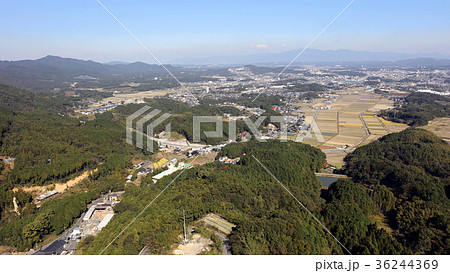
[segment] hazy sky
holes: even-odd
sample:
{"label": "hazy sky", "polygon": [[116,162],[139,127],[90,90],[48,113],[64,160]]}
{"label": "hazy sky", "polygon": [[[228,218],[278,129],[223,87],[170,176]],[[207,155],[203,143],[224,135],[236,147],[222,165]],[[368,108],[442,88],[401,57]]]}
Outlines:
{"label": "hazy sky", "polygon": [[[350,2],[349,0],[273,1],[216,1],[212,0],[170,1],[99,0],[152,52],[164,62],[183,57],[204,57],[218,55],[234,55],[283,51],[302,48]],[[151,63],[153,59],[95,0],[50,0],[44,1],[18,0],[1,0],[0,5],[0,60],[36,59],[49,55],[54,55],[99,61],[142,61]],[[421,1],[409,0],[355,0],[354,4],[310,47],[321,49],[344,49],[414,53],[439,53],[450,55],[450,3],[446,0]]]}

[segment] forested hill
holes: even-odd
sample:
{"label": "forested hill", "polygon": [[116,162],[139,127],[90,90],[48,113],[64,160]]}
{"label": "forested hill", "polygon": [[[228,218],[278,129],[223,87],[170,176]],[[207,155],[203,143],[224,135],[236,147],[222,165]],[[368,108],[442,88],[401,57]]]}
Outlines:
{"label": "forested hill", "polygon": [[393,231],[392,234],[413,253],[422,254],[450,254],[449,226],[450,204],[449,196],[450,190],[450,159],[450,146],[431,132],[421,129],[410,129],[385,136],[378,141],[359,148],[346,157],[346,174],[352,177],[354,182],[370,189],[374,203],[378,212]]}
{"label": "forested hill", "polygon": [[[133,146],[125,143],[125,127],[115,119],[112,112],[95,115],[95,120],[82,120],[70,117],[65,110],[68,105],[66,100],[33,93],[13,87],[0,85],[0,157],[15,158],[14,165],[0,164],[0,245],[14,246],[20,252],[32,247],[46,239],[50,234],[59,234],[72,224],[85,210],[88,203],[99,197],[101,192],[123,190],[124,184],[133,155],[142,156],[142,151]],[[47,201],[38,210],[31,195],[23,191],[13,192],[14,187],[37,185],[48,185],[51,189],[51,184],[68,180],[79,176],[83,172],[97,169],[97,171],[75,186]],[[13,197],[17,200],[19,214],[14,212]]]}
{"label": "forested hill", "polygon": [[[168,254],[172,246],[177,243],[177,237],[182,231],[182,212],[185,208],[188,225],[210,212],[218,213],[238,226],[230,236],[235,254],[320,254],[343,253],[338,245],[295,201],[250,155],[244,155],[239,165],[209,164],[187,170],[133,223],[105,253],[110,254],[137,254],[145,245],[149,244],[154,254]],[[265,143],[251,141],[244,144],[230,144],[226,149],[225,154],[242,154],[244,149],[250,152],[265,164],[277,176],[311,209],[316,210],[320,205],[320,184],[314,173],[324,161],[324,155],[313,147],[297,143],[281,143],[277,141],[269,141]],[[83,248],[83,253],[98,254],[120,230],[124,228],[177,174],[159,180],[156,185],[148,178],[141,184],[141,188],[128,188],[121,203],[116,206],[116,216],[105,229]],[[289,155],[291,160],[286,162],[270,160],[276,157],[285,158]]]}
{"label": "forested hill", "polygon": [[6,108],[13,111],[28,111],[45,110],[64,111],[71,106],[69,102],[59,98],[50,97],[43,94],[38,95],[30,91],[3,84],[0,84],[0,107]]}
{"label": "forested hill", "polygon": [[[115,121],[112,112],[96,115],[95,120],[84,121],[68,116],[66,110],[69,106],[67,100],[50,97],[46,97],[42,94],[34,94],[28,91],[9,86],[0,85],[0,156],[16,158],[14,168],[4,177],[8,185],[24,185],[28,184],[41,185],[65,180],[87,169],[94,168],[100,163],[107,163],[118,164],[117,160],[123,165],[129,164],[129,154],[136,152],[135,147],[125,144],[125,127],[120,123]],[[103,168],[108,168],[109,164],[104,164]]]}
{"label": "forested hill", "polygon": [[[319,150],[308,145],[293,142],[283,143],[274,140],[264,143],[253,141],[228,145],[222,150],[221,155],[235,156],[240,155],[242,160],[236,165],[213,163],[186,170],[104,253],[109,254],[137,254],[146,244],[154,254],[169,254],[172,247],[178,243],[177,236],[182,233],[183,219],[183,208],[186,212],[187,223],[192,224],[209,212],[217,213],[236,225],[229,237],[233,254],[342,254],[347,253],[285,190],[254,158],[256,158],[295,195],[298,200],[331,229],[353,254],[400,254],[403,248],[384,231],[371,224],[368,216],[372,209],[371,199],[367,191],[351,182],[344,181],[331,192],[326,203],[321,197],[321,185],[313,173],[321,168],[325,159],[324,154]],[[116,217],[94,238],[89,238],[83,246],[83,254],[99,254],[117,234],[157,195],[178,175],[176,173],[159,181],[156,185],[148,178],[141,183],[141,188],[128,188],[121,203],[116,206]]]}
{"label": "forested hill", "polygon": [[[51,90],[54,88],[67,88],[70,83],[78,81],[77,77],[82,76],[88,76],[89,81],[95,81],[99,79],[106,80],[113,80],[119,78],[123,80],[123,77],[131,78],[138,75],[144,75],[156,77],[166,76],[167,72],[159,65],[151,65],[139,62],[128,64],[117,64],[113,65],[103,64],[97,62],[51,56],[47,56],[38,60],[6,61],[0,62],[0,83],[12,85],[24,88],[31,88],[38,91]],[[170,71],[177,73],[180,69],[169,66]]]}
{"label": "forested hill", "polygon": [[398,122],[405,123],[412,126],[422,126],[427,125],[429,121],[437,117],[450,117],[450,98],[435,94],[420,92],[414,92],[407,96],[403,101],[402,105],[393,110],[389,110],[382,113],[383,116],[393,121]]}

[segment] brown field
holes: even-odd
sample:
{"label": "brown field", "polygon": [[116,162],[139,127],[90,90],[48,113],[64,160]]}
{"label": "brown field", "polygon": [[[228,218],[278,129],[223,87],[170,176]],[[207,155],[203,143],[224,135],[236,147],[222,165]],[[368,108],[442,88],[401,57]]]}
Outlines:
{"label": "brown field", "polygon": [[448,141],[450,140],[450,118],[436,118],[427,125],[422,127],[421,127],[434,133],[440,137]]}
{"label": "brown field", "polygon": [[170,90],[153,90],[151,91],[147,91],[134,93],[120,94],[114,94],[113,97],[109,97],[102,100],[102,102],[106,104],[106,103],[110,102],[115,103],[122,101],[133,100],[138,99],[153,98],[159,96],[163,96],[169,93],[173,93],[176,91]]}
{"label": "brown field", "polygon": [[332,110],[330,111],[320,111],[319,116],[318,114],[317,120],[336,120],[337,115],[337,111],[332,111]]}
{"label": "brown field", "polygon": [[377,104],[367,110],[370,111],[376,112],[387,109],[392,108],[394,103],[393,101],[386,98],[381,98],[379,102]]}
{"label": "brown field", "polygon": [[344,107],[342,110],[347,111],[355,111],[362,112],[367,110],[375,105],[375,103],[373,102],[353,102]]}
{"label": "brown field", "polygon": [[331,138],[337,134],[338,133],[337,122],[337,112],[333,112],[329,111],[330,112],[321,111],[318,116],[316,120],[316,122],[325,140],[327,140]]}
{"label": "brown field", "polygon": [[392,122],[384,119],[382,117],[378,117],[381,122],[386,126],[391,133],[394,132],[398,132],[403,130],[409,127],[409,126],[405,124]]}
{"label": "brown field", "polygon": [[[319,142],[315,136],[314,131],[309,137],[304,139],[303,143],[312,145],[324,150],[329,149],[340,148],[345,145],[349,147],[357,145],[359,146],[368,144],[385,135],[392,132],[397,132],[406,129],[408,125],[395,123],[381,119],[377,116],[381,110],[387,109],[393,106],[393,101],[376,94],[365,91],[361,89],[353,89],[355,90],[337,91],[339,98],[336,102],[330,104],[332,110],[320,110],[316,122],[326,142]],[[326,151],[327,161],[332,165],[339,167],[343,165],[343,159],[347,153],[344,151],[336,150],[338,151]],[[317,112],[310,109],[311,104],[301,103],[303,112],[310,120]],[[323,100],[316,100],[314,105],[318,106],[323,104]],[[369,131],[368,137],[362,119],[363,119]],[[443,125],[435,129],[443,131]],[[447,132],[449,139],[450,137],[450,132]]]}
{"label": "brown field", "polygon": [[364,114],[363,117],[364,121],[365,121],[371,135],[384,135],[388,133],[388,132],[385,128],[382,123],[378,118],[377,116],[373,115],[368,115]]}
{"label": "brown field", "polygon": [[352,146],[356,145],[362,138],[361,137],[357,137],[344,135],[338,135],[334,137],[326,142],[325,145],[335,146],[336,147],[340,147],[345,145]]}
{"label": "brown field", "polygon": [[327,140],[333,137],[337,134],[337,126],[336,122],[329,122],[319,121],[317,123],[321,133],[324,139]]}
{"label": "brown field", "polygon": [[321,143],[318,142],[315,137],[313,133],[312,136],[311,136],[307,138],[303,139],[302,143],[311,145],[312,146],[317,146],[321,144]]}
{"label": "brown field", "polygon": [[358,147],[363,146],[372,142],[378,139],[384,135],[385,135],[387,134],[380,135],[373,134],[369,135],[359,146],[358,144]]}
{"label": "brown field", "polygon": [[324,152],[326,155],[328,164],[330,164],[339,168],[343,167],[345,163],[344,162],[343,160],[347,154],[345,151],[342,151],[339,150],[335,151],[324,151]]}
{"label": "brown field", "polygon": [[363,126],[340,126],[340,130],[339,135],[348,136],[360,137],[361,138],[365,136],[366,135],[366,131],[365,131]]}

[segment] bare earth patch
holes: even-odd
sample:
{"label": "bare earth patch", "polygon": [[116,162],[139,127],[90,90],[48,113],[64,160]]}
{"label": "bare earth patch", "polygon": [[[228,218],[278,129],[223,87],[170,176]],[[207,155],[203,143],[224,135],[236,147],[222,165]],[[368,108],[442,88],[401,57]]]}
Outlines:
{"label": "bare earth patch", "polygon": [[187,244],[179,244],[177,248],[173,250],[172,254],[177,255],[197,255],[201,253],[202,252],[207,252],[211,250],[212,250],[213,241],[209,239],[207,239],[203,237],[199,234],[194,234]]}
{"label": "bare earth patch", "polygon": [[[62,193],[72,187],[79,183],[89,176],[92,173],[96,172],[99,169],[96,169],[92,171],[86,171],[79,176],[73,179],[72,179],[65,183],[57,183],[49,185],[41,186],[20,187],[23,191],[28,192],[44,193],[48,191],[49,188],[54,186],[54,190],[59,191],[57,192]],[[12,191],[17,192],[19,188],[15,187]]]}

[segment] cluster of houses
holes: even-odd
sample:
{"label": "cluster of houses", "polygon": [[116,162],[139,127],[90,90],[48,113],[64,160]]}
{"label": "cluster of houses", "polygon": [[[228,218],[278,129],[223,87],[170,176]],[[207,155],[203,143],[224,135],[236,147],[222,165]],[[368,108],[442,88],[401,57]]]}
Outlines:
{"label": "cluster of houses", "polygon": [[327,104],[328,105],[316,106],[311,106],[312,109],[317,110],[331,110],[332,107],[331,106]]}
{"label": "cluster of houses", "polygon": [[221,163],[231,164],[235,164],[239,162],[241,156],[244,156],[245,154],[246,153],[242,153],[241,152],[240,157],[237,157],[233,159],[230,158],[226,156],[222,157],[219,157],[218,161]]}
{"label": "cluster of houses", "polygon": [[[162,178],[175,172],[182,169],[187,168],[191,166],[191,164],[182,162],[178,162],[178,159],[176,158],[170,160],[163,158],[153,163],[150,161],[144,161],[137,164],[133,167],[140,170],[137,173],[138,176],[147,175],[145,174],[151,173],[155,170],[163,167],[167,167],[168,169],[162,172],[157,174],[152,177],[154,183],[155,183]],[[132,182],[133,175],[130,174],[127,178],[127,183]]]}
{"label": "cluster of houses", "polygon": [[[100,101],[89,101],[80,107],[80,114],[84,115],[88,115],[100,113],[103,113],[109,110],[111,110],[121,105],[126,105],[132,103],[144,103],[144,99],[128,99],[130,100],[121,101],[114,103],[109,102],[106,104],[104,104]],[[100,106],[96,107],[93,106],[97,104],[100,104]]]}

